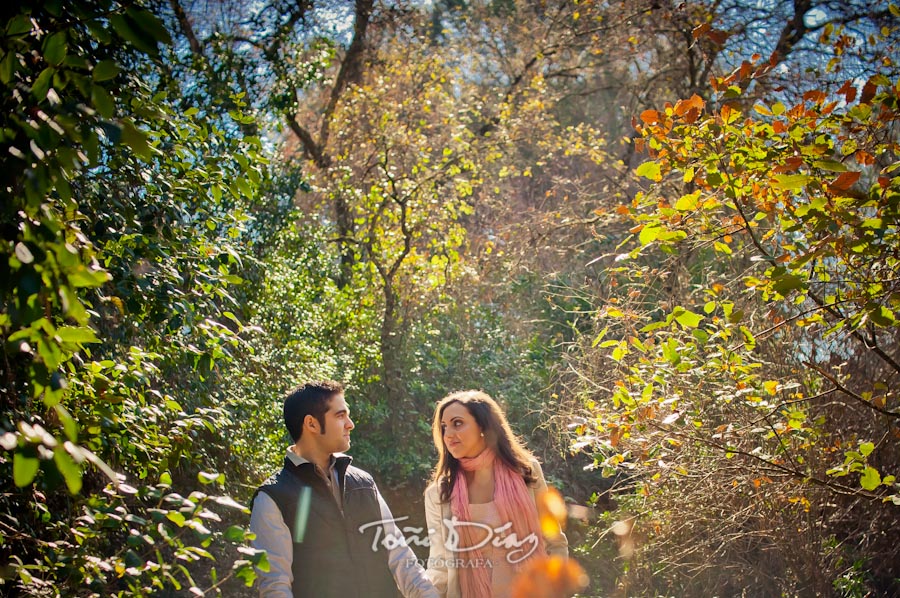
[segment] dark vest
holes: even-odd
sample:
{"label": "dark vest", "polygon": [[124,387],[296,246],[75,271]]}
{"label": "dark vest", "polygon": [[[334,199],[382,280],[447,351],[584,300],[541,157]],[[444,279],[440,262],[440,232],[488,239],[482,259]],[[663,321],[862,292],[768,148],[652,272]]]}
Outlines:
{"label": "dark vest", "polygon": [[266,492],[278,506],[293,538],[293,598],[398,598],[400,594],[388,566],[388,551],[378,543],[373,551],[375,535],[381,526],[369,526],[360,533],[359,527],[382,519],[374,481],[368,473],[350,465],[351,457],[338,456],[335,463],[343,498],[343,510],[337,503],[326,483],[316,472],[312,462],[296,466],[286,457],[283,469],[264,483],[257,492]]}

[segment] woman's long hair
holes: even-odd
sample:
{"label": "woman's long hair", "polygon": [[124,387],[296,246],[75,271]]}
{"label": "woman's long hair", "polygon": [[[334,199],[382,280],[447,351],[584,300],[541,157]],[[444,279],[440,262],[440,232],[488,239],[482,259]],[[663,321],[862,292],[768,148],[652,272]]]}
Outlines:
{"label": "woman's long hair", "polygon": [[536,481],[531,465],[533,457],[513,433],[501,408],[489,395],[481,391],[467,390],[452,393],[442,399],[436,407],[433,423],[433,439],[439,455],[438,462],[433,475],[433,481],[438,484],[441,502],[448,502],[461,469],[459,460],[451,455],[444,442],[441,427],[441,421],[445,408],[454,403],[462,404],[473,417],[484,436],[487,446],[493,449],[504,464],[514,471],[520,472],[527,485]]}

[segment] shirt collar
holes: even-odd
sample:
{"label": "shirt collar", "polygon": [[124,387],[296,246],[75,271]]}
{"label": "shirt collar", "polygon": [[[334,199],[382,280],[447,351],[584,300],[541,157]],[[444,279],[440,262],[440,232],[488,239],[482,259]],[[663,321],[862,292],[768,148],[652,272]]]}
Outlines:
{"label": "shirt collar", "polygon": [[[311,463],[309,460],[297,454],[292,450],[292,446],[289,445],[286,450],[286,457],[293,465],[298,466],[307,463]],[[341,453],[336,454],[338,455],[332,454],[329,459],[328,471],[332,470],[337,460],[337,457],[341,457],[346,456]]]}

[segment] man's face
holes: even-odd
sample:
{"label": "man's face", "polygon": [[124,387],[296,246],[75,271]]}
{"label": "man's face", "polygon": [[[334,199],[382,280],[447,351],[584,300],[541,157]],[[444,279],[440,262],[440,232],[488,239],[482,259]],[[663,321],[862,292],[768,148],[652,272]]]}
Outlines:
{"label": "man's face", "polygon": [[334,396],[329,402],[329,408],[324,417],[325,424],[324,429],[320,435],[319,440],[321,448],[329,453],[343,452],[350,448],[350,432],[355,426],[349,415],[349,409],[342,393]]}

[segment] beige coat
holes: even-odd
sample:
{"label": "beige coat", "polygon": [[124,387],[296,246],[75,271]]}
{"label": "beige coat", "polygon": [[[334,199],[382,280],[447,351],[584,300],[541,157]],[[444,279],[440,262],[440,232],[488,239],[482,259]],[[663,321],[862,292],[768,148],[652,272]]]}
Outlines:
{"label": "beige coat", "polygon": [[[436,587],[442,598],[461,598],[458,571],[456,567],[449,567],[445,564],[455,558],[446,545],[448,530],[443,521],[452,519],[450,503],[440,503],[440,493],[437,484],[433,483],[425,491],[425,506],[430,545],[429,561],[426,573]],[[568,556],[568,545],[566,537],[561,530],[555,538],[545,538],[547,550],[550,555]],[[531,466],[537,480],[530,487],[533,497],[548,489],[540,464],[533,459]]]}

